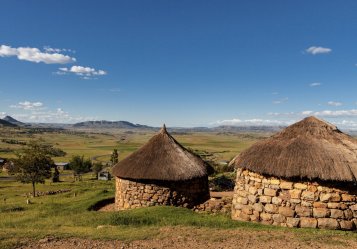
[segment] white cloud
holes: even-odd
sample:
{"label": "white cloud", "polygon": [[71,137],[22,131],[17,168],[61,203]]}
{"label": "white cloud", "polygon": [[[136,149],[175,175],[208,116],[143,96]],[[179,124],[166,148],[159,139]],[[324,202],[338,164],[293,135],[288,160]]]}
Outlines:
{"label": "white cloud", "polygon": [[333,50],[329,48],[320,47],[316,46],[312,46],[305,50],[305,51],[310,54],[314,55],[321,54],[327,54],[331,52]]}
{"label": "white cloud", "polygon": [[276,104],[280,104],[284,103],[288,101],[288,98],[286,97],[284,98],[279,100],[275,100],[271,103]]}
{"label": "white cloud", "polygon": [[220,120],[219,120],[213,123],[215,125],[222,125],[241,126],[252,126],[250,125],[259,126],[273,126],[288,125],[294,122],[294,120],[286,121],[277,120],[263,119],[256,118],[254,119],[247,119],[243,120],[236,118],[232,118],[234,119]]}
{"label": "white cloud", "polygon": [[25,102],[20,102],[16,105],[10,105],[11,108],[16,108],[26,110],[38,110],[43,108],[43,103],[41,102],[37,102],[23,101]]}
{"label": "white cloud", "polygon": [[318,111],[313,113],[314,115],[324,117],[346,117],[357,116],[357,109],[352,109],[350,110],[336,110],[334,111],[330,110]]}
{"label": "white cloud", "polygon": [[56,52],[52,53],[48,52],[42,52],[39,48],[23,47],[13,48],[10,46],[5,45],[1,45],[0,48],[0,57],[7,57],[16,56],[19,60],[23,60],[38,63],[42,62],[46,64],[63,64],[72,63],[76,61],[77,60],[73,57]]}
{"label": "white cloud", "polygon": [[45,46],[42,48],[46,51],[44,52],[51,53],[59,53],[64,52],[75,53],[75,51],[71,49],[59,48],[53,48],[49,46]]}
{"label": "white cloud", "polygon": [[4,118],[7,114],[6,112],[0,112],[0,118]]}
{"label": "white cloud", "polygon": [[[38,123],[36,122],[51,123],[72,123],[85,121],[92,120],[98,120],[98,118],[94,117],[74,116],[60,108],[52,109],[52,110],[44,106],[44,104],[40,102],[33,102],[25,101],[15,105],[10,106],[14,108],[22,109],[22,113],[15,113],[10,115],[24,122],[31,122]],[[0,115],[5,115],[5,112],[0,112]]]}
{"label": "white cloud", "polygon": [[308,85],[311,87],[317,87],[322,85],[322,84],[318,82],[314,82]]}
{"label": "white cloud", "polygon": [[342,106],[342,103],[341,102],[329,101],[327,104],[331,106],[337,106],[335,107],[339,106]]}
{"label": "white cloud", "polygon": [[304,115],[308,116],[313,114],[315,112],[308,110],[304,111],[303,110],[301,114]]}
{"label": "white cloud", "polygon": [[106,71],[102,70],[97,70],[93,68],[80,66],[72,66],[71,68],[63,67],[64,68],[59,68],[59,71],[55,73],[60,75],[63,74],[72,73],[82,77],[82,79],[93,79],[90,77],[106,75],[107,73]]}

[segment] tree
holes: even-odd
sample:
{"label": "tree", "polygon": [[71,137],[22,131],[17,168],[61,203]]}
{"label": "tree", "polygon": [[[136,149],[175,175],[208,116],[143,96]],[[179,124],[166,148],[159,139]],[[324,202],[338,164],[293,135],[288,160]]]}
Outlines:
{"label": "tree", "polygon": [[74,155],[76,156],[73,156],[69,164],[71,169],[73,170],[74,176],[89,172],[91,170],[92,166],[90,159],[84,159],[84,156]]}
{"label": "tree", "polygon": [[51,178],[51,166],[54,164],[51,158],[51,149],[54,148],[50,145],[43,143],[43,140],[37,140],[35,141],[30,141],[26,146],[21,153],[17,153],[17,159],[14,160],[14,167],[11,168],[11,173],[15,175],[17,180],[23,183],[31,183],[32,187],[33,197],[37,196],[36,195],[35,186],[36,183],[45,183],[45,179]]}
{"label": "tree", "polygon": [[102,171],[103,167],[103,165],[101,163],[97,162],[98,163],[94,163],[92,169],[95,174],[98,180],[98,173]]}
{"label": "tree", "polygon": [[60,181],[59,177],[60,175],[59,171],[57,166],[55,164],[54,168],[54,172],[52,178],[52,182],[55,183]]}
{"label": "tree", "polygon": [[114,164],[118,163],[118,153],[117,149],[114,149],[111,155],[111,159],[112,165],[116,165]]}

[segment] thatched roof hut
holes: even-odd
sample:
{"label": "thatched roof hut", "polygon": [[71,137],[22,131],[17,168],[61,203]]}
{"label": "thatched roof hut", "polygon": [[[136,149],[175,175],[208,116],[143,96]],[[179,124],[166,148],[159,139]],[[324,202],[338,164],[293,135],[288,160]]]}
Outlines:
{"label": "thatched roof hut", "polygon": [[336,126],[315,117],[308,117],[292,125],[275,135],[262,141],[258,142],[242,153],[234,159],[235,166],[250,170],[258,173],[281,177],[292,178],[296,177],[300,178],[315,179],[331,181],[356,181],[357,171],[357,141],[348,135],[341,132]]}
{"label": "thatched roof hut", "polygon": [[126,158],[124,159],[114,166],[113,173],[116,177],[131,179],[153,180],[176,181],[190,180],[190,179],[203,177],[208,175],[210,166],[198,156],[187,150],[170,135],[164,125],[158,134],[152,137],[146,144]]}
{"label": "thatched roof hut", "polygon": [[309,117],[288,127],[272,137],[258,142],[236,157],[231,163],[237,167],[237,176],[232,208],[232,219],[260,222],[269,224],[292,227],[301,227],[352,230],[356,229],[357,219],[357,191],[355,187],[357,172],[357,140],[339,131],[334,125],[314,117]]}
{"label": "thatched roof hut", "polygon": [[[132,185],[133,182],[142,184],[143,188],[150,186],[150,188],[160,189],[165,188],[167,196],[159,199],[164,203],[170,205],[182,205],[184,202],[177,204],[177,200],[173,201],[167,199],[172,199],[172,192],[179,193],[187,200],[190,200],[190,205],[200,199],[198,194],[202,194],[203,198],[207,200],[208,192],[208,175],[211,170],[210,166],[198,156],[187,150],[174,139],[167,131],[164,125],[158,134],[152,137],[146,144],[126,158],[115,165],[112,171],[113,175],[117,177],[117,199],[117,203],[122,202],[117,209],[122,209],[124,207],[127,197],[123,197],[124,195],[118,193],[123,193],[123,185],[127,184]],[[145,206],[148,202],[155,203],[152,200],[153,193],[150,197],[146,196]],[[136,196],[142,196],[136,191],[132,194]],[[126,208],[132,208],[132,204],[131,206]],[[125,191],[128,189],[125,186]]]}

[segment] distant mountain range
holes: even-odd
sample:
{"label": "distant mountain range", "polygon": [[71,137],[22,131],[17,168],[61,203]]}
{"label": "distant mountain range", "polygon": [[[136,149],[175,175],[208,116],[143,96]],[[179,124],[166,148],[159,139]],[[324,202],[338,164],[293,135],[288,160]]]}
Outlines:
{"label": "distant mountain range", "polygon": [[7,121],[3,119],[0,119],[0,127],[17,127],[17,125],[13,124],[12,123]]}
{"label": "distant mountain range", "polygon": [[145,126],[147,125],[134,124],[130,122],[126,121],[109,121],[103,120],[101,121],[88,121],[77,123],[72,126],[74,128],[104,128],[109,129],[107,128],[127,129],[152,129],[155,127]]}
{"label": "distant mountain range", "polygon": [[[89,121],[81,122],[73,124],[49,123],[24,123],[15,119],[10,116],[7,116],[0,120],[0,127],[17,127],[40,128],[65,129],[113,129],[136,130],[159,130],[161,127],[154,127],[145,125],[137,124],[132,123],[127,121],[109,121],[105,120],[99,121]],[[170,127],[171,132],[179,133],[188,132],[220,132],[224,133],[229,132],[235,133],[240,132],[275,132],[280,130],[284,127],[272,126],[220,126],[218,127],[209,128],[207,127],[194,127],[190,128],[174,127]]]}

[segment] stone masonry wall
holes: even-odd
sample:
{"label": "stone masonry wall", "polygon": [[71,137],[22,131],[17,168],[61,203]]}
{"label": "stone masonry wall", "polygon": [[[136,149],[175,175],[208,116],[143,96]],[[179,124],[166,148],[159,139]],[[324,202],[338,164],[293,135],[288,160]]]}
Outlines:
{"label": "stone masonry wall", "polygon": [[337,229],[348,230],[355,230],[357,223],[357,216],[356,187],[352,186],[342,189],[336,185],[328,184],[327,183],[322,185],[316,182],[297,182],[287,181],[272,177],[265,177],[259,174],[246,170],[238,169],[237,174],[235,190],[232,205],[232,218],[238,220],[258,222],[268,224],[292,227],[315,228]]}
{"label": "stone masonry wall", "polygon": [[191,208],[209,199],[209,193],[207,177],[195,179],[188,181],[171,182],[163,181],[133,181],[116,177],[116,188],[115,209],[119,210],[136,208],[162,205],[181,206]]}

